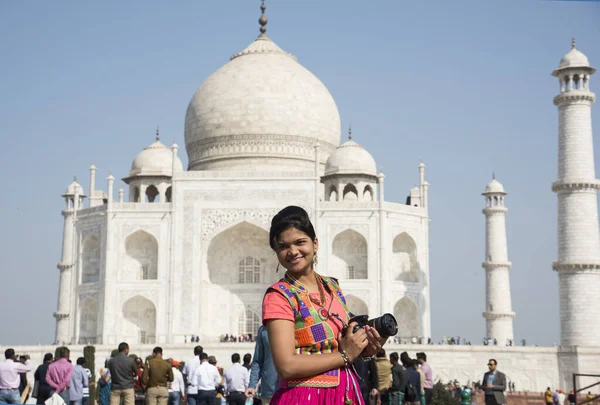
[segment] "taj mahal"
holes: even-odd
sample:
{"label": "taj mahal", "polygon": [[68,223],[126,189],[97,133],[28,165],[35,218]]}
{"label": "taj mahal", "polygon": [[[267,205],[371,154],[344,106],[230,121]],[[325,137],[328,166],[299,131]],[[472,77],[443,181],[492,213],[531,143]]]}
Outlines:
{"label": "taj mahal", "polygon": [[[184,345],[189,335],[197,335],[211,354],[233,350],[217,344],[221,334],[255,334],[261,322],[261,304],[265,289],[283,275],[276,272],[277,260],[267,241],[271,216],[287,205],[301,205],[311,216],[320,242],[318,271],[338,278],[353,312],[377,316],[388,311],[398,319],[400,343],[417,347],[431,337],[430,296],[428,185],[424,162],[414,161],[416,187],[405,192],[406,201],[386,201],[383,172],[378,169],[375,158],[353,138],[351,130],[342,130],[340,113],[327,87],[292,55],[279,47],[267,34],[267,19],[263,2],[259,36],[203,82],[192,97],[185,115],[185,150],[189,164],[184,169],[178,145],[164,145],[157,130],[154,141],[134,158],[129,173],[120,173],[122,184],[111,175],[101,185],[92,166],[87,190],[75,179],[62,194],[65,202],[58,302],[56,313],[56,342],[74,345],[95,344],[100,354],[124,340],[135,346],[162,344],[167,350],[188,353],[190,345]],[[558,199],[558,248],[554,268],[560,280],[561,345],[557,347],[505,347],[504,342],[514,339],[509,275],[512,267],[507,251],[505,218],[511,201],[503,185],[495,178],[482,188],[481,205],[486,231],[486,251],[481,254],[486,280],[486,303],[480,303],[488,337],[500,342],[498,346],[422,346],[430,354],[432,366],[440,379],[476,377],[492,352],[504,372],[522,387],[537,390],[569,381],[573,372],[600,373],[600,244],[597,195],[600,184],[595,175],[590,109],[595,99],[589,83],[595,70],[574,42],[553,73],[559,85],[554,102],[558,109],[558,177],[552,188]]]}

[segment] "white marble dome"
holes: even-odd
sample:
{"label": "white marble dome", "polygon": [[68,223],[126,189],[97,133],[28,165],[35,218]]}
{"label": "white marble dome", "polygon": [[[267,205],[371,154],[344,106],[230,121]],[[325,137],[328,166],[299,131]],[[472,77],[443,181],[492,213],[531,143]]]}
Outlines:
{"label": "white marble dome", "polygon": [[497,193],[506,194],[505,190],[503,186],[499,181],[494,178],[486,185],[485,193]]}
{"label": "white marble dome", "polygon": [[586,55],[585,55],[576,48],[573,48],[563,56],[559,64],[559,69],[578,67],[590,67],[589,61]]}
{"label": "white marble dome", "polygon": [[340,116],[335,102],[329,91],[319,79],[297,62],[296,58],[282,50],[265,34],[261,34],[249,47],[233,56],[230,61],[206,79],[194,95],[188,106],[185,124],[185,139],[189,162],[189,170],[274,170],[314,170],[314,147],[318,140],[321,147],[320,160],[324,161],[340,142]]}
{"label": "white marble dome", "polygon": [[65,192],[64,196],[71,196],[77,194],[81,196],[84,196],[84,192],[82,187],[78,182],[77,178],[74,178],[73,182],[68,186]]}
{"label": "white marble dome", "polygon": [[[147,147],[137,155],[132,164],[129,176],[172,176],[172,150],[163,144],[158,140]],[[181,161],[178,157],[175,163],[175,171],[183,171],[183,166]]]}
{"label": "white marble dome", "polygon": [[377,176],[376,162],[370,153],[359,144],[350,139],[337,148],[333,154],[327,159],[325,170],[325,175],[338,174],[364,174]]}

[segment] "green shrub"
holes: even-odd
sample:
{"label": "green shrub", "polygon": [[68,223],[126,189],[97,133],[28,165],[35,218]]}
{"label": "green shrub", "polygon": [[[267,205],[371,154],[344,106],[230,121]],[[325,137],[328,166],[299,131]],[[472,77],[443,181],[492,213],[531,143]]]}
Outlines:
{"label": "green shrub", "polygon": [[453,397],[451,392],[447,390],[447,388],[442,382],[438,381],[433,387],[433,405],[461,405],[461,399]]}
{"label": "green shrub", "polygon": [[96,381],[95,374],[95,346],[85,346],[83,350],[86,366],[90,370],[92,375],[91,380],[91,384],[89,390],[90,399],[96,397],[96,389],[97,389],[95,381]]}

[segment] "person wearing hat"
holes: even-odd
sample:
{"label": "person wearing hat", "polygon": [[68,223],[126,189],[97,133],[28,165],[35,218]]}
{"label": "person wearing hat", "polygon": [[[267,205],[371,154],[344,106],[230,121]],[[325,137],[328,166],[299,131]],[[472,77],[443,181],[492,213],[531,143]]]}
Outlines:
{"label": "person wearing hat", "polygon": [[185,400],[185,386],[184,382],[183,375],[179,369],[181,365],[178,361],[172,359],[168,359],[168,361],[171,365],[173,374],[173,381],[169,383],[168,387],[168,391],[169,395],[168,402],[169,405],[180,405],[180,400]]}

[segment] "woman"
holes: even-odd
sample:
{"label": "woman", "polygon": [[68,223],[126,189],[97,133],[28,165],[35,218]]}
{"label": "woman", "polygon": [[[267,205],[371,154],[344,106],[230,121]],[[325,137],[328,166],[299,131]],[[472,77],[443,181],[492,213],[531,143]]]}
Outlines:
{"label": "woman", "polygon": [[382,346],[386,339],[382,339],[374,328],[365,327],[353,332],[354,321],[346,328],[349,317],[346,301],[336,279],[318,275],[316,271],[318,243],[314,229],[305,210],[294,205],[283,209],[272,220],[269,238],[271,248],[276,252],[279,264],[287,270],[283,278],[268,289],[263,301],[263,322],[268,332],[274,364],[280,378],[280,387],[271,400],[271,405],[283,404],[287,405],[304,404],[313,405],[328,404],[346,404],[363,405],[359,384],[351,365],[353,361],[362,357],[372,357]]}
{"label": "woman", "polygon": [[100,369],[100,377],[98,381],[98,405],[109,405],[110,403],[111,380],[111,376],[110,372],[108,368],[108,363],[111,358],[107,358],[105,362],[105,367]]}

